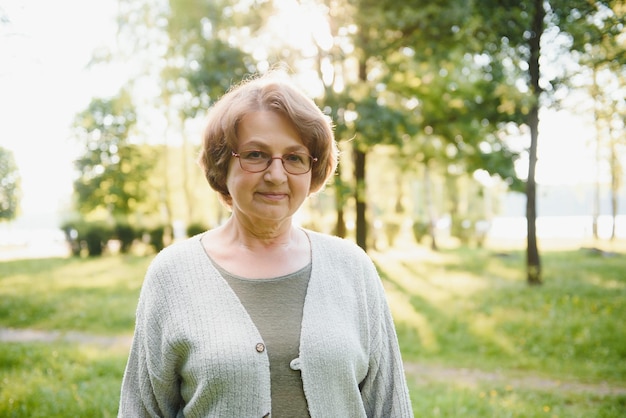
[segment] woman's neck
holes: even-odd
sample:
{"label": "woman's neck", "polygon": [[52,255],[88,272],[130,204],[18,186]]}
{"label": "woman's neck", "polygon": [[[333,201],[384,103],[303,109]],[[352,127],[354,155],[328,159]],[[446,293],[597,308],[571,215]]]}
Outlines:
{"label": "woman's neck", "polygon": [[219,228],[208,232],[203,238],[203,244],[210,257],[224,269],[236,275],[252,278],[261,278],[276,277],[291,273],[300,269],[307,265],[311,259],[311,249],[309,240],[305,231],[290,224],[288,230],[276,230],[281,233],[268,234],[264,236],[259,236],[229,221]]}

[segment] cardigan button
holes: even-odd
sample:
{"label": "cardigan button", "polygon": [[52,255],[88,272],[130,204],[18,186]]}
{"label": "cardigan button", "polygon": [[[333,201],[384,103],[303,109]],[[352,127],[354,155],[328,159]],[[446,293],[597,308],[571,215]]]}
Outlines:
{"label": "cardigan button", "polygon": [[297,358],[296,358],[290,362],[290,366],[291,370],[298,371],[296,370],[301,370],[301,362],[299,357]]}
{"label": "cardigan button", "polygon": [[256,351],[260,353],[262,353],[265,349],[265,345],[262,343],[257,343],[256,346]]}

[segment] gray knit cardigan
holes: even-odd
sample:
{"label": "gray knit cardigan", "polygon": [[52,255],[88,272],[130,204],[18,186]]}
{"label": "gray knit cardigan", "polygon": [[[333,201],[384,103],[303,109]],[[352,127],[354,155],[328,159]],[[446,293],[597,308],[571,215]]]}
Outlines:
{"label": "gray knit cardigan", "polygon": [[[156,256],[148,269],[138,302],[135,333],[122,385],[119,417],[224,417],[241,418],[270,416],[271,408],[269,360],[260,334],[235,294],[211,263],[202,246],[199,235],[168,247]],[[312,270],[304,306],[299,357],[290,362],[292,369],[300,370],[311,418],[413,417],[395,330],[378,274],[371,260],[359,247],[348,241],[306,230],[312,244]]]}

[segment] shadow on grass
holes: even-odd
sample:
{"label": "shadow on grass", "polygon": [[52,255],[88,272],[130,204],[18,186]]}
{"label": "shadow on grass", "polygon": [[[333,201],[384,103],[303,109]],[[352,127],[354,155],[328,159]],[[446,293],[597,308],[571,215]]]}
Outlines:
{"label": "shadow on grass", "polygon": [[392,253],[379,253],[372,255],[387,290],[397,327],[403,355],[411,361],[426,361],[450,365],[490,370],[533,371],[541,375],[580,380],[623,382],[626,378],[626,336],[623,331],[622,318],[626,317],[626,259],[616,257],[602,264],[596,256],[579,252],[557,252],[544,255],[544,286],[534,287],[526,285],[522,253],[500,254],[478,249],[459,249],[399,258]]}

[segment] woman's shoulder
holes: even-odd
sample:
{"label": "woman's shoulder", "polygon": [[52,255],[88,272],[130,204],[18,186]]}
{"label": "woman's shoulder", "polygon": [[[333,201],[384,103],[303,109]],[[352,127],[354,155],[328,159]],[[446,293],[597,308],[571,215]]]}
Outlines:
{"label": "woman's shoulder", "polygon": [[166,269],[170,266],[180,266],[188,262],[192,263],[198,260],[202,255],[202,249],[200,241],[200,236],[196,236],[186,239],[174,242],[163,249],[154,257],[150,265],[150,269]]}
{"label": "woman's shoulder", "polygon": [[334,255],[336,256],[369,260],[369,257],[362,248],[352,241],[336,236],[310,230],[306,230],[314,249],[329,255]]}
{"label": "woman's shoulder", "polygon": [[305,231],[313,243],[324,245],[339,246],[351,246],[356,245],[349,240],[337,236],[312,230],[305,229]]}
{"label": "woman's shoulder", "polygon": [[354,289],[355,284],[358,288],[367,289],[372,296],[379,295],[378,289],[380,285],[377,269],[373,261],[364,250],[351,240],[317,232],[306,231],[309,235],[312,245],[314,271],[317,276],[322,278],[321,283],[327,283],[332,282],[333,287],[344,285]]}

